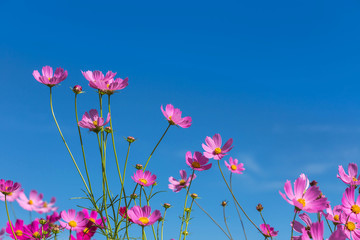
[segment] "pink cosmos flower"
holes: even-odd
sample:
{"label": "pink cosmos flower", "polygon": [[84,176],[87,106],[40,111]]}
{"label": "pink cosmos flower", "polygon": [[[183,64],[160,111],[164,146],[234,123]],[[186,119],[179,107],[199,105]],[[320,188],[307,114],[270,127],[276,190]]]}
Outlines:
{"label": "pink cosmos flower", "polygon": [[339,228],[343,230],[344,233],[346,234],[347,238],[355,240],[360,240],[360,224],[355,221],[348,216],[344,211],[340,216],[340,221],[342,225],[339,225]]}
{"label": "pink cosmos flower", "polygon": [[303,232],[303,234],[301,238],[301,240],[310,240],[309,233],[311,234],[313,240],[323,240],[324,227],[323,226],[323,221],[319,222],[316,222],[311,224],[310,229],[308,232],[304,227]]}
{"label": "pink cosmos flower", "polygon": [[243,174],[242,170],[243,171],[246,169],[242,167],[245,165],[242,163],[239,164],[238,161],[238,159],[234,159],[234,161],[231,156],[229,159],[229,163],[228,163],[225,161],[224,161],[226,166],[232,173]]}
{"label": "pink cosmos flower", "polygon": [[61,219],[61,217],[57,212],[53,212],[53,214],[51,215],[47,215],[46,218],[47,223],[54,223]]}
{"label": "pink cosmos flower", "polygon": [[[70,240],[90,240],[91,238],[91,236],[87,235],[82,232],[78,232],[77,234],[76,232],[76,238],[72,235],[70,236]],[[85,231],[84,229],[83,231]]]}
{"label": "pink cosmos flower", "polygon": [[141,208],[140,206],[135,206],[128,210],[128,215],[133,221],[135,223],[142,226],[148,226],[153,224],[158,221],[161,217],[161,214],[159,210],[155,210],[152,214],[151,211],[151,207],[146,205]]}
{"label": "pink cosmos flower", "polygon": [[32,239],[36,240],[41,239],[45,239],[49,237],[50,236],[50,232],[46,230],[48,230],[48,225],[46,224],[43,226],[40,224],[38,219],[35,219],[31,224],[27,225],[24,229],[24,235],[28,237],[25,239]]}
{"label": "pink cosmos flower", "polygon": [[5,195],[9,195],[14,192],[22,186],[18,183],[17,182],[13,183],[13,181],[9,180],[5,181],[4,179],[0,179],[0,192]]}
{"label": "pink cosmos flower", "polygon": [[[294,224],[291,224],[294,230],[299,233],[304,233],[303,229],[304,230],[308,233],[310,233],[310,227],[312,223],[312,222],[309,216],[305,213],[302,214],[299,214],[300,219],[304,221],[306,225],[306,226],[303,225],[299,222],[295,220],[293,223]],[[299,237],[294,237],[294,239],[302,239]]]}
{"label": "pink cosmos flower", "polygon": [[205,150],[204,155],[206,157],[210,159],[210,158],[214,158],[215,160],[219,160],[225,156],[227,152],[229,152],[233,147],[231,146],[233,142],[233,139],[231,138],[225,143],[223,147],[221,147],[222,145],[222,140],[220,134],[216,134],[211,138],[207,136],[205,140],[206,144],[202,144],[203,149]]}
{"label": "pink cosmos flower", "polygon": [[339,205],[335,206],[333,210],[332,209],[330,204],[329,206],[326,210],[327,214],[325,214],[325,218],[331,221],[335,224],[339,224],[340,223],[339,218],[340,220],[340,214],[343,212],[342,207],[343,206]]}
{"label": "pink cosmos flower", "polygon": [[133,222],[132,219],[131,219],[128,217],[126,207],[120,207],[119,212],[119,213],[125,220],[127,217],[129,222]]}
{"label": "pink cosmos flower", "polygon": [[209,160],[209,159],[204,156],[199,152],[195,152],[193,157],[192,158],[192,154],[189,150],[186,154],[186,164],[189,166],[194,170],[200,171],[207,170],[211,168],[212,164],[207,164]]}
{"label": "pink cosmos flower", "polygon": [[116,91],[123,89],[128,86],[128,78],[123,79],[119,78],[114,79],[110,79],[106,81],[99,81],[95,82],[91,81],[89,82],[89,86],[96,89],[100,90],[102,93],[106,94],[111,95]]}
{"label": "pink cosmos flower", "polygon": [[61,212],[61,218],[66,222],[60,221],[59,221],[61,226],[69,230],[76,231],[82,231],[85,229],[86,225],[88,222],[88,220],[84,218],[84,213],[82,212],[75,213],[77,212],[73,209],[69,209],[68,212],[64,211]]}
{"label": "pink cosmos flower", "polygon": [[[19,188],[13,192],[9,193],[6,197],[6,199],[8,202],[12,202],[16,200],[19,196],[20,193],[24,191],[23,189]],[[5,201],[5,195],[2,193],[0,193],[0,199],[1,201]]]}
{"label": "pink cosmos flower", "polygon": [[167,104],[164,112],[163,106],[161,106],[161,110],[166,119],[168,120],[169,124],[173,125],[177,125],[183,128],[187,128],[191,126],[192,122],[192,118],[188,116],[183,118],[181,117],[182,113],[179,108],[173,108],[175,107],[171,104]]}
{"label": "pink cosmos flower", "polygon": [[[24,221],[20,219],[17,219],[14,227],[13,222],[12,225],[13,229],[17,239],[20,240],[28,239],[28,237],[24,234],[25,230]],[[12,232],[9,222],[7,222],[6,233],[8,233],[11,238],[14,239],[16,239],[15,238]]]}
{"label": "pink cosmos flower", "polygon": [[168,185],[169,189],[173,190],[173,192],[178,192],[182,189],[188,187],[190,183],[190,181],[194,180],[196,177],[195,173],[187,178],[187,174],[185,170],[180,170],[180,174],[181,178],[179,181],[173,178],[174,177],[169,177],[169,180],[170,184]]}
{"label": "pink cosmos flower", "polygon": [[46,85],[50,87],[52,87],[65,80],[68,75],[68,72],[60,67],[55,70],[55,74],[53,74],[53,70],[52,67],[48,66],[44,66],[42,69],[42,77],[40,74],[37,70],[34,70],[33,73],[34,78],[39,82]]}
{"label": "pink cosmos flower", "polygon": [[43,200],[43,194],[40,194],[38,195],[36,190],[32,190],[30,193],[29,198],[27,198],[23,191],[19,194],[19,198],[17,200],[20,206],[26,210],[30,211],[34,211],[39,208],[42,204],[43,203],[42,198]]}
{"label": "pink cosmos flower", "polygon": [[340,228],[337,229],[337,230],[332,233],[328,240],[346,240],[347,238],[347,236],[344,231]]}
{"label": "pink cosmos flower", "polygon": [[321,192],[317,186],[311,186],[310,188],[306,189],[308,181],[307,177],[302,173],[299,178],[295,180],[294,187],[295,195],[292,189],[291,183],[288,179],[286,182],[284,188],[286,195],[279,191],[280,194],[289,204],[294,205],[296,210],[299,211],[303,210],[310,213],[315,213],[323,210],[327,208],[329,203],[325,197],[319,198]]}
{"label": "pink cosmos flower", "polygon": [[342,166],[339,166],[339,174],[336,176],[340,179],[345,183],[350,185],[353,186],[359,185],[360,183],[357,176],[358,170],[357,164],[353,163],[349,163],[348,168],[348,170],[349,174],[346,174]]}
{"label": "pink cosmos flower", "polygon": [[260,226],[260,230],[261,230],[263,235],[266,237],[271,237],[276,236],[278,235],[278,231],[274,231],[274,229],[272,226],[271,228],[269,224],[261,224]]}
{"label": "pink cosmos flower", "polygon": [[98,212],[96,211],[91,211],[90,215],[87,209],[83,209],[82,211],[84,214],[84,218],[87,219],[88,219],[89,223],[91,223],[93,225],[99,226],[103,226],[103,222],[106,222],[106,217],[103,217],[103,219],[99,218],[97,218],[98,214]]}
{"label": "pink cosmos flower", "polygon": [[88,114],[86,111],[82,118],[82,120],[78,122],[78,125],[83,128],[87,128],[91,131],[98,133],[102,128],[105,125],[110,121],[110,113],[108,113],[107,118],[105,123],[104,118],[100,117],[96,109],[91,109]]}
{"label": "pink cosmos flower", "polygon": [[352,187],[346,189],[343,195],[342,202],[342,210],[348,215],[350,215],[350,218],[354,218],[360,220],[360,198],[359,196],[355,202],[355,188],[354,186],[350,186]]}
{"label": "pink cosmos flower", "polygon": [[116,74],[111,71],[108,71],[106,75],[104,76],[102,72],[97,70],[95,71],[87,71],[85,72],[81,71],[84,77],[90,82],[105,82],[110,80],[114,78]]}
{"label": "pink cosmos flower", "polygon": [[35,209],[36,212],[40,214],[44,213],[48,213],[52,211],[56,211],[58,208],[59,207],[54,207],[56,200],[56,198],[54,197],[52,197],[49,203],[45,201],[42,201],[41,205]]}
{"label": "pink cosmos flower", "polygon": [[151,175],[153,174],[149,171],[137,170],[133,177],[132,178],[135,182],[143,186],[150,186],[154,184],[156,179],[157,178],[155,174]]}

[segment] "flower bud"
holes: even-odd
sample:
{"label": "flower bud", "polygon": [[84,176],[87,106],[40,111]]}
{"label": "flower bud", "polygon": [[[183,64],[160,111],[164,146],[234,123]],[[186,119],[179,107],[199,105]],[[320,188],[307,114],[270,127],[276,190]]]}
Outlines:
{"label": "flower bud", "polygon": [[39,222],[41,225],[45,225],[47,221],[44,219],[40,219]]}
{"label": "flower bud", "polygon": [[126,140],[130,143],[132,143],[137,140],[133,137],[132,136],[128,136]]}
{"label": "flower bud", "polygon": [[256,210],[260,212],[264,209],[263,208],[262,204],[259,203],[256,207]]}
{"label": "flower bud", "polygon": [[151,185],[156,186],[159,184],[156,182],[155,182]]}
{"label": "flower bud", "polygon": [[191,209],[189,208],[185,208],[185,212],[186,212],[190,213],[191,211]]}
{"label": "flower bud", "polygon": [[172,204],[166,203],[164,203],[163,206],[166,210],[167,209],[173,206],[170,205]]}
{"label": "flower bud", "polygon": [[164,220],[163,216],[162,218],[161,216],[158,220],[158,222],[160,222]]}
{"label": "flower bud", "polygon": [[221,207],[222,205],[223,207],[227,206],[228,202],[226,201],[222,201],[221,203]]}
{"label": "flower bud", "polygon": [[135,199],[139,196],[138,195],[134,193],[135,194],[131,194],[130,197],[131,199]]}
{"label": "flower bud", "polygon": [[191,194],[191,196],[193,199],[197,199],[198,197],[199,196],[195,193]]}
{"label": "flower bud", "polygon": [[61,231],[60,230],[59,226],[56,225],[52,230],[53,233],[57,234]]}
{"label": "flower bud", "polygon": [[79,85],[75,85],[72,89],[72,91],[76,94],[78,94],[82,93],[82,87]]}
{"label": "flower bud", "polygon": [[139,170],[143,169],[143,165],[141,164],[136,164],[135,168],[138,170]]}
{"label": "flower bud", "polygon": [[310,186],[316,186],[318,182],[317,183],[314,179],[311,183],[310,181]]}
{"label": "flower bud", "polygon": [[187,231],[183,231],[182,234],[186,236],[189,234]]}

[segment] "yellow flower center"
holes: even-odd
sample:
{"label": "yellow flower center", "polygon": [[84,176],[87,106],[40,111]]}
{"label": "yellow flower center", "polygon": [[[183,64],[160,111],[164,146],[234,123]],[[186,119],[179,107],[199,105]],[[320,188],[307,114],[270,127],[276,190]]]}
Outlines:
{"label": "yellow flower center", "polygon": [[45,208],[49,206],[48,205],[46,201],[43,203],[43,207]]}
{"label": "yellow flower center", "polygon": [[305,206],[305,199],[301,198],[297,200],[297,201],[303,205],[304,208]]}
{"label": "yellow flower center", "polygon": [[32,205],[33,203],[34,202],[30,199],[28,202],[29,205]]}
{"label": "yellow flower center", "polygon": [[93,125],[96,127],[98,124],[99,123],[95,120],[94,122],[93,120]]}
{"label": "yellow flower center", "polygon": [[182,179],[179,181],[180,186],[181,185],[185,185],[186,183],[186,181]]}
{"label": "yellow flower center", "polygon": [[95,219],[93,218],[89,218],[89,221],[93,223],[95,223]]}
{"label": "yellow flower center", "polygon": [[233,170],[237,170],[237,166],[235,165],[231,165],[231,169]]}
{"label": "yellow flower center", "polygon": [[20,230],[17,230],[15,233],[16,236],[22,236],[23,234],[24,233]]}
{"label": "yellow flower center", "polygon": [[146,179],[142,178],[140,178],[139,181],[144,184],[147,184],[148,182]]}
{"label": "yellow flower center", "polygon": [[360,207],[359,206],[355,204],[355,206],[354,204],[351,208],[351,211],[356,214],[359,214],[360,212]]}
{"label": "yellow flower center", "polygon": [[49,76],[48,78],[49,82],[51,78]]}
{"label": "yellow flower center", "polygon": [[335,221],[339,221],[339,215],[334,215],[334,219]]}
{"label": "yellow flower center", "polygon": [[83,231],[86,235],[87,232],[88,234],[89,228],[86,227]]}
{"label": "yellow flower center", "polygon": [[355,230],[356,226],[353,222],[348,222],[347,221],[346,226],[349,231],[351,231]]}
{"label": "yellow flower center", "polygon": [[217,147],[216,149],[215,147],[214,153],[216,154],[220,154],[221,153],[221,149]]}
{"label": "yellow flower center", "polygon": [[358,179],[354,177],[351,179],[355,182],[359,180]]}
{"label": "yellow flower center", "polygon": [[40,233],[36,231],[35,231],[32,236],[36,238],[40,238]]}
{"label": "yellow flower center", "polygon": [[105,85],[108,87],[106,88],[109,88],[109,84]]}
{"label": "yellow flower center", "polygon": [[149,219],[146,217],[139,217],[141,218],[137,219],[145,225],[148,223],[149,223]]}
{"label": "yellow flower center", "polygon": [[200,162],[194,162],[196,161],[192,162],[191,166],[192,164],[192,167],[196,168],[200,168],[202,166],[198,163]]}
{"label": "yellow flower center", "polygon": [[71,220],[68,224],[69,226],[73,228],[77,226],[77,223],[75,221]]}

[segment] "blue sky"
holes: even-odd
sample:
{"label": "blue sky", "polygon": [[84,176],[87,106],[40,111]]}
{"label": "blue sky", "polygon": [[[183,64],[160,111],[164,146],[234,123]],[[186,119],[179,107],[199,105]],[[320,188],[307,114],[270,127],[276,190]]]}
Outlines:
{"label": "blue sky", "polygon": [[[293,209],[278,194],[287,179],[294,181],[301,173],[306,173],[311,180],[316,179],[321,189],[333,204],[339,204],[345,186],[336,177],[338,166],[358,161],[360,157],[359,58],[360,54],[359,13],[360,4],[356,1],[254,1],[151,1],[124,2],[116,1],[0,1],[1,34],[0,49],[0,63],[2,91],[0,104],[2,109],[2,178],[15,180],[23,184],[27,195],[32,188],[42,192],[47,200],[56,195],[59,209],[70,209],[84,202],[69,199],[81,194],[81,182],[51,119],[48,88],[36,82],[31,73],[45,65],[65,68],[70,75],[59,87],[54,88],[54,108],[63,131],[74,154],[80,164],[81,157],[73,109],[73,94],[69,88],[76,84],[82,85],[87,93],[79,96],[79,114],[98,107],[97,96],[82,76],[80,70],[116,71],[119,77],[129,77],[129,87],[112,97],[112,109],[119,155],[123,160],[127,146],[122,137],[131,135],[137,138],[130,155],[130,164],[143,163],[167,125],[159,106],[171,103],[193,118],[193,124],[189,129],[171,128],[148,168],[159,176],[158,190],[167,190],[168,176],[178,177],[180,169],[188,169],[185,163],[185,151],[200,151],[205,138],[219,132],[225,139],[234,138],[234,148],[230,155],[245,163],[245,174],[234,177],[235,190],[244,207],[257,224],[262,223],[254,207],[260,202],[265,206],[264,214],[268,222],[281,232],[278,239],[288,239]],[[202,205],[222,222],[220,201],[227,200],[234,206],[216,167],[205,173],[200,173],[192,189],[200,195]],[[184,192],[176,194],[168,191],[161,194],[153,203],[154,208],[161,208],[160,203],[169,202],[176,206],[168,212],[166,239],[178,236],[179,218]],[[223,235],[199,209],[195,207],[189,239],[224,239]],[[97,176],[100,172],[95,135],[83,131],[87,154],[90,159],[90,171]],[[237,216],[230,211],[229,219],[235,239],[243,239]],[[251,240],[259,237],[253,228],[245,220]],[[27,214],[15,205],[16,214],[28,219]],[[0,225],[5,225],[4,208],[0,208]],[[115,173],[111,176],[114,190],[118,185]],[[127,181],[131,183],[130,175],[135,171],[129,168]],[[109,151],[110,169],[113,158]]]}

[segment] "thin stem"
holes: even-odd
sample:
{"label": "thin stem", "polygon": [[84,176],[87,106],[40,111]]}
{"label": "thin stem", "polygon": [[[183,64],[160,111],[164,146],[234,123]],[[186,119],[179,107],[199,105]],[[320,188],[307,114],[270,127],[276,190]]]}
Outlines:
{"label": "thin stem", "polygon": [[228,232],[231,239],[233,239],[233,237],[232,236],[229,228],[226,220],[225,209],[225,205],[223,208],[223,214],[224,222]]}
{"label": "thin stem", "polygon": [[326,221],[329,228],[331,232],[332,234],[333,232],[331,228],[327,218],[325,218]]}
{"label": "thin stem", "polygon": [[15,219],[17,219],[15,212],[15,211],[11,202],[10,201],[10,206],[12,210],[12,212],[14,216]]}
{"label": "thin stem", "polygon": [[187,205],[187,201],[189,193],[189,192],[193,179],[194,171],[196,170],[193,170],[191,176],[190,174],[191,179],[189,184],[189,188],[188,186],[187,191],[184,203],[183,215],[181,220],[182,220],[180,229],[179,240],[181,240],[181,237],[183,226],[184,221],[185,217],[185,210]]}
{"label": "thin stem", "polygon": [[148,159],[147,160],[147,161],[144,167],[144,172],[153,154],[160,143],[164,137],[171,125],[169,122],[169,124],[165,131],[160,139],[151,153]]}
{"label": "thin stem", "polygon": [[232,239],[230,237],[224,230],[212,217],[199,205],[196,200],[194,200],[195,204],[211,219],[222,231],[230,240]]}
{"label": "thin stem", "polygon": [[[266,222],[261,212],[262,211],[259,212],[262,219],[265,225],[266,230],[271,230],[269,229],[268,228]],[[272,238],[271,234],[269,234],[271,239],[272,240]]]}
{"label": "thin stem", "polygon": [[220,162],[221,161],[218,161],[218,165],[219,169],[224,181],[230,192],[236,203],[240,208],[249,221],[253,224],[256,229],[262,234],[261,230],[257,227],[257,226],[249,217],[241,206],[238,202],[236,198],[228,184],[223,173],[221,169]]}
{"label": "thin stem", "polygon": [[89,194],[90,192],[90,191],[82,174],[68,146],[62,133],[60,128],[58,124],[53,110],[52,99],[52,89],[50,86],[50,105],[52,114],[57,127],[59,132],[66,147],[69,153],[76,168],[88,192]]}
{"label": "thin stem", "polygon": [[6,200],[7,195],[5,195],[5,205],[8,219],[11,230],[15,239],[16,240],[17,240],[17,238],[13,228],[12,223],[10,219],[8,208],[7,203],[7,198]]}
{"label": "thin stem", "polygon": [[163,240],[163,236],[164,224],[166,214],[167,208],[165,208],[164,212],[164,216],[162,221],[161,232],[161,240]]}
{"label": "thin stem", "polygon": [[[293,232],[294,228],[295,227],[291,226],[291,238],[290,239],[292,240],[293,238]],[[294,222],[298,211],[295,210],[294,218],[293,219],[292,223],[294,226]]]}
{"label": "thin stem", "polygon": [[[245,228],[242,220],[241,215],[240,213],[237,205],[235,199],[233,199],[235,204],[236,209],[241,223],[245,238],[247,240],[247,238]],[[230,188],[232,192],[232,171],[230,174]]]}
{"label": "thin stem", "polygon": [[192,198],[192,201],[190,206],[190,210],[187,214],[186,224],[184,232],[185,232],[184,236],[184,240],[186,240],[186,238],[188,234],[187,229],[189,224],[190,218],[190,217],[192,210],[193,203],[195,199],[196,198]]}

